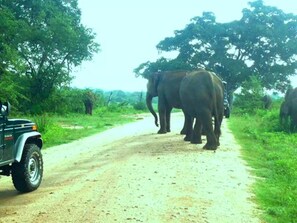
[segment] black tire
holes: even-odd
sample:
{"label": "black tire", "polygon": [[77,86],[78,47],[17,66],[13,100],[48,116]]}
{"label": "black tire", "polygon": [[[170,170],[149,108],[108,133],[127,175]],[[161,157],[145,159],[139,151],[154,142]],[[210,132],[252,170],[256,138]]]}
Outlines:
{"label": "black tire", "polygon": [[42,155],[40,149],[37,145],[33,144],[25,144],[23,152],[22,157],[20,162],[13,163],[12,168],[12,180],[15,187],[18,191],[23,192],[30,192],[35,190],[39,187],[42,180],[43,174],[43,162]]}

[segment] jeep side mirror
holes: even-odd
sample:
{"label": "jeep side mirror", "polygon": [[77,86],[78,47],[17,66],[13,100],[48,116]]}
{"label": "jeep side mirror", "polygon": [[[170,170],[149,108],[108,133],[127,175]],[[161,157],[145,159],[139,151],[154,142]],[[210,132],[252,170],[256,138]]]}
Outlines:
{"label": "jeep side mirror", "polygon": [[2,104],[1,100],[0,102],[0,115],[4,116],[8,116],[8,115],[10,111],[10,107],[11,107],[9,102],[5,102]]}

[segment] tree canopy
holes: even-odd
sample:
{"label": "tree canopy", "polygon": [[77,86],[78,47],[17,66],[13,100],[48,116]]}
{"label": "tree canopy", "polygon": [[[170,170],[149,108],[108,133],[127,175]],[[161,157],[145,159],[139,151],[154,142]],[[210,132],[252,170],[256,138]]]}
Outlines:
{"label": "tree canopy", "polygon": [[51,95],[55,89],[68,84],[72,79],[70,72],[73,67],[80,65],[82,61],[91,59],[94,53],[98,52],[99,48],[99,44],[95,42],[95,33],[90,29],[81,24],[81,13],[76,0],[1,0],[0,11],[0,50],[2,57],[0,60],[0,72],[1,84],[4,85],[3,80],[8,77],[15,80],[14,84],[23,89],[23,97],[30,99],[30,104],[37,104],[41,103]]}
{"label": "tree canopy", "polygon": [[227,23],[218,23],[215,16],[212,12],[204,12],[202,16],[198,16],[192,19],[190,23],[182,30],[175,31],[174,36],[165,38],[157,46],[158,51],[171,52],[178,52],[176,58],[172,59],[161,58],[154,62],[147,62],[142,64],[134,70],[137,76],[141,75],[146,78],[153,72],[159,70],[170,70],[178,68],[184,70],[193,70],[199,68],[204,68],[215,72],[223,79],[228,82],[228,90],[233,93],[243,82],[248,80],[250,76],[257,76],[265,88],[279,90],[283,92],[285,90],[291,76],[296,74],[297,64],[297,16],[292,14],[287,14],[278,8],[264,5],[262,0],[259,0],[249,3],[249,8],[242,9],[242,17],[240,20]]}

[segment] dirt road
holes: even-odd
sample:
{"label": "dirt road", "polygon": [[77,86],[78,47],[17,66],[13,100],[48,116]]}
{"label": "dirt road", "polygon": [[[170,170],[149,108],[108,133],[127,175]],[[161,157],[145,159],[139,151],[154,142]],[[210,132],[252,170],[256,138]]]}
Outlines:
{"label": "dirt road", "polygon": [[12,186],[11,179],[2,177],[0,181],[0,222],[6,223],[13,222],[98,222],[102,223],[117,222],[151,222],[158,223],[177,222],[186,223],[190,222],[205,223],[255,223],[260,222],[257,216],[258,211],[253,201],[253,196],[250,191],[253,179],[244,163],[240,157],[240,148],[236,143],[224,120],[220,147],[216,152],[203,150],[201,145],[193,145],[183,141],[183,136],[178,134],[182,126],[183,118],[181,114],[175,114],[172,118],[172,132],[164,135],[156,135],[157,129],[153,124],[153,118],[148,116],[134,123],[124,125],[72,143],[51,148],[43,152],[44,160],[44,178],[41,186],[37,191],[26,194],[19,194]]}

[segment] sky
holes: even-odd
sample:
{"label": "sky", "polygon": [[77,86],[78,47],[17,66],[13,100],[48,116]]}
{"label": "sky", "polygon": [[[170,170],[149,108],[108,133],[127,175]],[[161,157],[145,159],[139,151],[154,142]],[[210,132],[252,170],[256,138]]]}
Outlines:
{"label": "sky", "polygon": [[[250,7],[248,4],[249,0],[165,0],[78,0],[79,6],[81,10],[81,21],[87,28],[91,28],[96,34],[96,40],[100,45],[100,52],[94,55],[92,60],[84,62],[79,66],[75,68],[72,74],[74,77],[72,84],[73,87],[109,90],[138,91],[145,91],[147,80],[141,77],[136,78],[133,70],[143,63],[149,61],[153,62],[162,56],[169,56],[164,53],[157,52],[156,45],[161,41],[167,37],[174,36],[174,31],[184,29],[191,21],[191,19],[197,16],[202,16],[202,12],[209,11],[215,14],[217,22],[228,22],[240,19],[242,15],[242,9]],[[286,13],[292,13],[297,14],[297,4],[292,0],[264,0],[264,4],[274,6],[282,10]]]}

